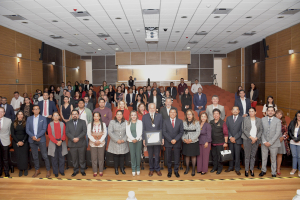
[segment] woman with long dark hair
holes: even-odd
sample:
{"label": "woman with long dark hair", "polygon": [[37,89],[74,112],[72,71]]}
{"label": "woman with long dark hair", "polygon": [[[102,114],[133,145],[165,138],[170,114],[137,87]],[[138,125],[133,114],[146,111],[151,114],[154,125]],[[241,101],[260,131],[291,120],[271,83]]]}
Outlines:
{"label": "woman with long dark hair", "polygon": [[21,105],[20,110],[24,112],[23,113],[26,118],[34,114],[33,113],[32,111],[33,109],[33,104],[31,104],[31,102],[29,98],[30,97],[25,97],[24,100],[24,104]]}
{"label": "woman with long dark hair", "polygon": [[114,96],[114,100],[116,104],[117,107],[118,104],[120,100],[121,102],[124,98],[125,97],[123,93],[122,94],[122,90],[121,86],[118,86],[117,89],[117,91]]}
{"label": "woman with long dark hair", "polygon": [[110,83],[108,90],[109,88],[109,96],[108,96],[110,100],[111,103],[114,103],[116,101],[114,100],[115,94],[115,90],[114,90],[112,85]]}
{"label": "woman with long dark hair", "polygon": [[75,81],[75,86],[74,84],[73,90],[76,91],[74,92],[79,91],[79,82],[77,81]]}
{"label": "woman with long dark hair", "polygon": [[257,108],[256,107],[259,95],[259,92],[254,83],[251,83],[251,86],[249,91],[247,95],[250,100],[251,104],[251,107]]}
{"label": "woman with long dark hair", "polygon": [[90,88],[88,92],[89,102],[91,102],[93,104],[93,108],[97,107],[96,106],[96,98],[93,93],[93,90],[91,89]]}
{"label": "woman with long dark hair", "polygon": [[289,174],[293,175],[296,173],[297,169],[297,164],[298,166],[298,175],[300,178],[300,111],[297,111],[294,118],[290,123],[288,129],[289,138],[290,142],[290,147],[292,154],[293,159],[292,166],[292,170]]}
{"label": "woman with long dark hair", "polygon": [[54,85],[50,85],[48,92],[49,93],[55,93],[55,89]]}
{"label": "woman with long dark hair", "polygon": [[182,110],[185,114],[187,110],[192,109],[192,97],[189,92],[189,89],[187,88],[185,88],[184,93],[181,97]]}
{"label": "woman with long dark hair", "polygon": [[137,96],[140,95],[141,95],[143,103],[144,102],[148,101],[147,100],[146,96],[143,91],[143,88],[140,88],[136,94],[136,96],[135,100],[137,101]]}
{"label": "woman with long dark hair", "polygon": [[267,98],[267,102],[268,103],[264,104],[263,109],[262,111],[264,116],[267,116],[266,112],[268,107],[270,107],[270,106],[275,108],[275,112],[277,110],[277,106],[274,102],[274,100],[273,96],[268,96]]}

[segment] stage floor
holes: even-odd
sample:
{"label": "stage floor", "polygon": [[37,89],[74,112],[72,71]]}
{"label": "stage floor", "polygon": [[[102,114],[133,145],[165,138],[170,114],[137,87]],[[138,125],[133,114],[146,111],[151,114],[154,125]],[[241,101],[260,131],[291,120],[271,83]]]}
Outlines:
{"label": "stage floor", "polygon": [[60,176],[56,179],[53,173],[50,179],[45,179],[46,171],[45,167],[41,169],[41,173],[38,178],[30,178],[34,173],[34,169],[30,170],[28,176],[18,177],[18,168],[11,174],[11,178],[0,178],[0,199],[98,199],[126,199],[128,191],[134,190],[138,200],[145,199],[166,199],[171,198],[172,200],[179,199],[263,199],[281,199],[292,199],[295,195],[297,189],[300,189],[300,179],[296,175],[292,176],[289,173],[292,168],[282,168],[282,175],[272,179],[270,169],[263,178],[259,178],[260,170],[255,169],[255,178],[245,177],[243,169],[241,170],[242,175],[238,176],[233,172],[226,173],[224,168],[222,173],[218,175],[209,172],[205,175],[197,174],[193,177],[190,174],[184,175],[184,170],[180,170],[180,178],[176,178],[173,173],[172,178],[167,178],[167,169],[162,170],[162,176],[160,177],[155,173],[153,177],[148,177],[148,167],[146,164],[145,169],[141,171],[141,175],[133,177],[131,174],[130,168],[126,168],[126,175],[114,175],[114,168],[108,168],[104,171],[104,175],[100,180],[100,176],[93,178],[91,166],[86,171],[87,176],[83,176],[79,173],[76,177],[70,177],[74,170],[71,168],[65,171],[66,176]]}

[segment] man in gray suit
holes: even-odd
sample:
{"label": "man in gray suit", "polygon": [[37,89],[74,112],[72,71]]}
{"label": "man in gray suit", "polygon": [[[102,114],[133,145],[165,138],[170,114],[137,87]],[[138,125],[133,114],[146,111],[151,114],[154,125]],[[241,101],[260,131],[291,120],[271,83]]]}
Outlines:
{"label": "man in gray suit", "polygon": [[94,104],[89,101],[89,97],[87,96],[84,97],[85,108],[87,108],[91,110],[92,112],[94,110],[93,105]]}
{"label": "man in gray suit", "polygon": [[172,99],[169,97],[167,97],[165,101],[165,107],[161,108],[160,113],[162,116],[163,120],[168,119],[170,118],[169,113],[171,109],[175,109],[176,111],[176,120],[178,117],[178,113],[177,108],[172,106]]}
{"label": "man in gray suit", "polygon": [[86,176],[85,170],[86,164],[85,153],[86,155],[86,142],[85,138],[87,131],[86,121],[79,119],[78,118],[79,115],[78,110],[73,110],[72,113],[72,120],[68,121],[66,124],[66,134],[68,138],[68,146],[70,149],[74,171],[72,175],[71,174],[72,177],[76,176],[79,172],[78,161],[79,160],[80,169],[82,176]]}
{"label": "man in gray suit", "polygon": [[[0,176],[2,176],[2,167],[4,167],[4,169],[5,177],[9,177],[9,160],[8,162],[9,154],[9,147],[10,143],[11,127],[12,122],[11,119],[4,117],[5,113],[5,109],[2,107],[0,107],[0,154],[1,152],[0,161]],[[3,164],[5,166],[2,166],[2,162]]]}
{"label": "man in gray suit", "polygon": [[225,111],[224,106],[218,104],[219,102],[219,97],[217,95],[213,95],[212,98],[212,104],[208,106],[207,105],[206,112],[208,116],[208,120],[209,122],[214,119],[213,115],[213,111],[216,107],[217,108],[221,111],[221,117],[220,117],[223,121],[225,118]]}
{"label": "man in gray suit", "polygon": [[279,137],[281,136],[281,122],[278,118],[274,117],[275,113],[275,108],[273,107],[268,107],[267,110],[267,116],[263,118],[262,119],[262,124],[263,128],[262,139],[261,149],[262,155],[262,170],[260,174],[258,175],[261,177],[265,175],[267,170],[266,167],[267,167],[268,151],[269,150],[270,151],[271,165],[271,169],[272,177],[276,177],[276,161],[278,149],[281,146]]}
{"label": "man in gray suit", "polygon": [[[224,172],[229,172],[234,170],[234,167],[237,175],[241,175],[240,170],[240,155],[241,145],[243,141],[241,137],[242,133],[242,128],[243,118],[239,115],[240,109],[236,106],[235,105],[232,109],[232,116],[227,117],[226,123],[228,130],[228,138],[229,148],[233,157],[233,161],[229,161],[229,168]],[[235,167],[232,166],[235,161]]]}

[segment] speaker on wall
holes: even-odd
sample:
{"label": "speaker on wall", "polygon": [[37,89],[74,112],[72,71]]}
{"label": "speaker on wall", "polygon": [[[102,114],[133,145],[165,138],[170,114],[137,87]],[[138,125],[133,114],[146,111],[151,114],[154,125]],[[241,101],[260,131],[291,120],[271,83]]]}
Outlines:
{"label": "speaker on wall", "polygon": [[41,49],[39,49],[39,52],[40,56],[39,60],[43,60],[44,44],[46,43],[42,42]]}
{"label": "speaker on wall", "polygon": [[262,41],[263,45],[265,58],[266,58],[270,57],[268,56],[268,52],[267,51],[269,50],[269,46],[266,45],[266,41],[264,38]]}

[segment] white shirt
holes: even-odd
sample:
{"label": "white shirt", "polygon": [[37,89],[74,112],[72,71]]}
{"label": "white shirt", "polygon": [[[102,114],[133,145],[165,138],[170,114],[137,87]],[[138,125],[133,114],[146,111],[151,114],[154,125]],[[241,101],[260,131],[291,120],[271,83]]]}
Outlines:
{"label": "white shirt", "polygon": [[[14,96],[13,99],[12,97],[11,104],[14,110],[15,109],[20,108],[20,104],[23,104],[24,102],[24,98],[20,96],[19,97],[17,100]],[[14,111],[15,115],[17,112],[18,111]]]}
{"label": "white shirt", "polygon": [[218,104],[216,107],[212,104],[213,106],[213,110],[217,108],[218,108]]}
{"label": "white shirt", "polygon": [[105,139],[107,135],[107,132],[106,125],[103,121],[103,134],[101,138],[99,139],[100,143],[100,145],[98,146],[95,145],[96,139],[92,136],[92,132],[99,133],[100,133],[101,129],[101,124],[97,125],[94,124],[93,128],[93,132],[91,129],[91,123],[88,124],[87,129],[87,134],[89,138],[89,143],[91,147],[103,147],[105,144]]}
{"label": "white shirt", "polygon": [[83,110],[78,109],[79,114],[80,112],[79,119],[80,119],[84,120],[86,123],[86,125],[88,125],[86,113],[85,109]]}
{"label": "white shirt", "polygon": [[131,92],[130,97],[130,102],[128,103],[132,103],[132,96],[133,94]]}
{"label": "white shirt", "polygon": [[241,98],[241,102],[243,107],[243,115],[246,114],[246,98],[245,96],[243,101],[241,97],[240,100]]}
{"label": "white shirt", "polygon": [[34,115],[33,123],[34,135],[37,136],[38,130],[38,126],[39,114],[36,118]]}
{"label": "white shirt", "polygon": [[[46,107],[47,108],[43,107],[43,112],[42,113],[41,112],[42,116],[47,117],[49,116],[49,100],[43,100],[43,106],[45,105],[45,101],[47,101],[47,103]],[[46,114],[46,116],[44,113],[46,109]]]}
{"label": "white shirt", "polygon": [[176,116],[174,119],[170,118],[171,124],[172,124],[173,119],[174,121],[174,126],[175,128]]}
{"label": "white shirt", "polygon": [[173,87],[170,87],[170,93],[172,97],[172,93]]}
{"label": "white shirt", "polygon": [[[296,145],[300,146],[300,141],[296,142],[294,140],[290,140],[290,144]],[[297,137],[297,134],[299,130],[299,128],[295,128],[294,133],[294,137]],[[2,126],[2,123],[1,124]]]}
{"label": "white shirt", "polygon": [[255,120],[251,120],[251,125],[250,136],[254,137],[255,139],[257,134],[257,129],[256,125],[255,121],[256,122]]}
{"label": "white shirt", "polygon": [[171,108],[172,107],[168,108],[166,107],[167,111],[168,116],[169,114],[169,112]]}
{"label": "white shirt", "polygon": [[194,83],[192,86],[191,90],[193,93],[197,93],[198,92],[198,88],[202,88],[201,84],[199,82],[198,84]]}
{"label": "white shirt", "polygon": [[[266,103],[263,107],[263,108],[262,112],[266,112],[267,110],[267,108]],[[271,107],[269,106],[273,107],[273,104],[268,104],[268,107]],[[277,105],[275,105],[274,109],[275,107],[275,112],[277,109]]]}
{"label": "white shirt", "polygon": [[1,130],[3,127],[3,116],[0,120],[1,126]]}
{"label": "white shirt", "polygon": [[153,96],[153,102],[156,106],[157,104],[156,105],[157,100],[157,97],[155,96]]}

